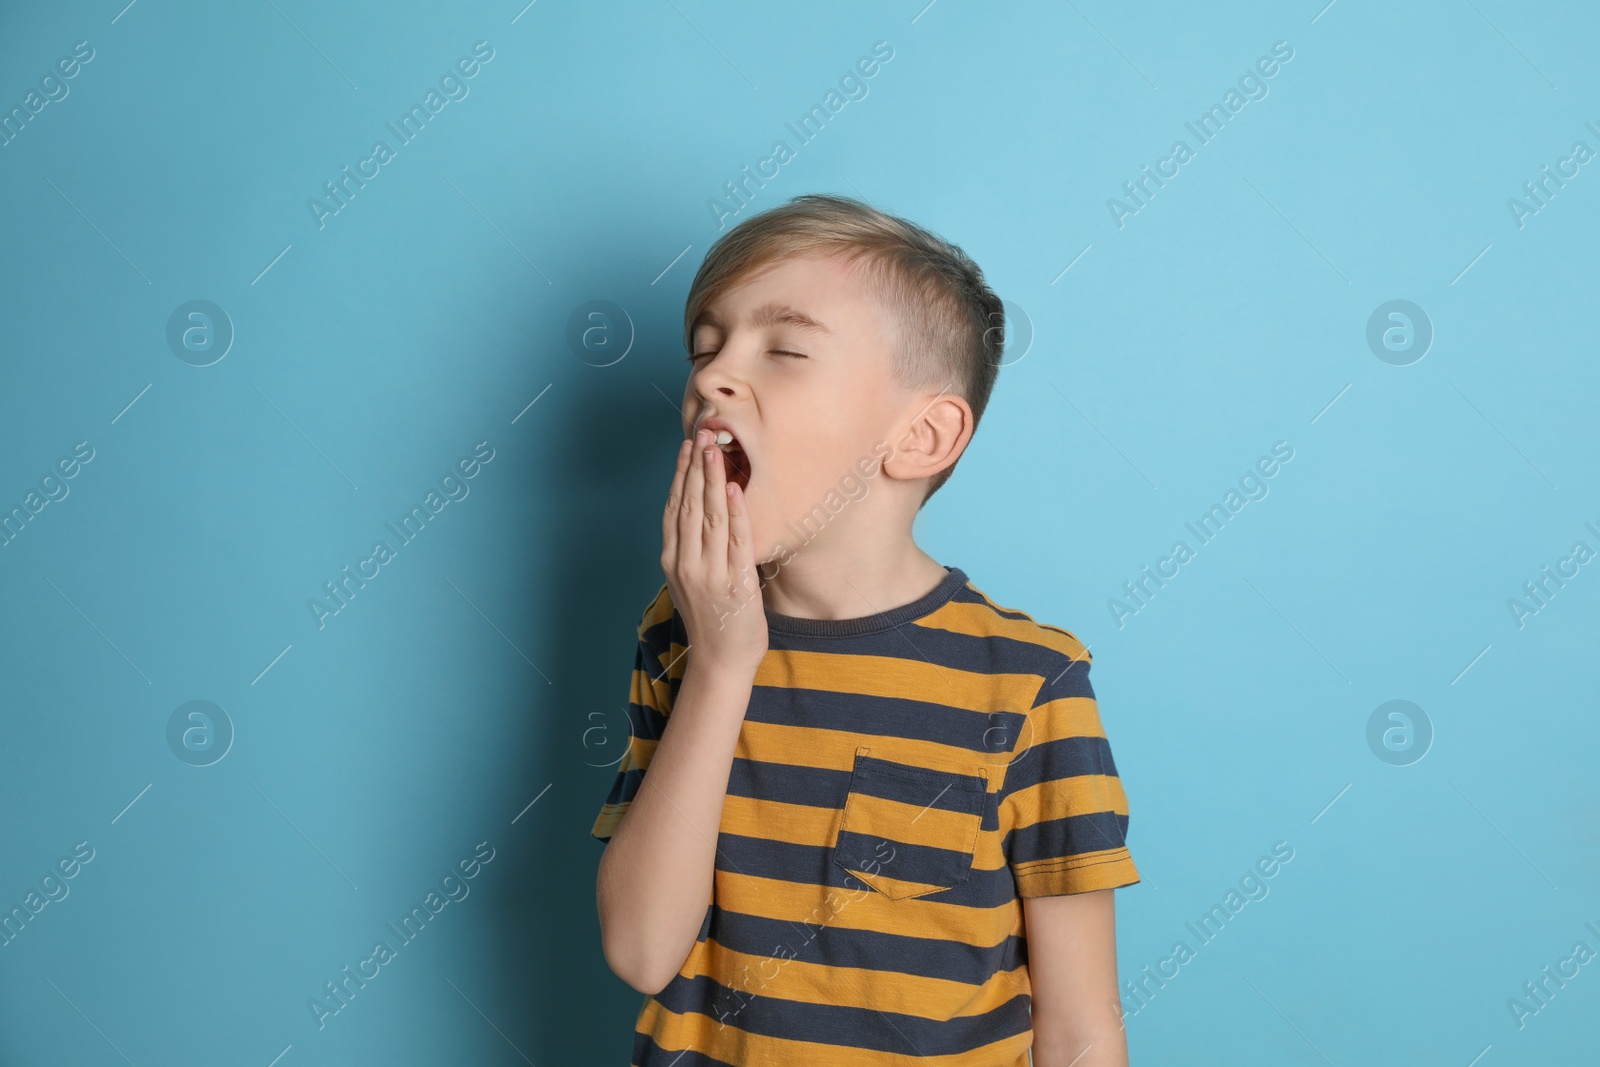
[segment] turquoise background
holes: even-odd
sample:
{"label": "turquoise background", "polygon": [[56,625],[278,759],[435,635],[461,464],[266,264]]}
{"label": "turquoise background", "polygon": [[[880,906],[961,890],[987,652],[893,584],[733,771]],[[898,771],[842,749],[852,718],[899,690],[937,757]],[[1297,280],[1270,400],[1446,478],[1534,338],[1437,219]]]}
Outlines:
{"label": "turquoise background", "polygon": [[[938,231],[971,253],[1014,314],[1013,347],[970,453],[918,519],[919,543],[995,599],[1082,636],[1131,808],[1130,845],[1146,881],[1118,893],[1120,977],[1136,982],[1186,940],[1194,957],[1124,1000],[1133,1063],[1500,1064],[1576,1063],[1600,1038],[1600,963],[1583,966],[1519,1027],[1507,1002],[1583,943],[1600,953],[1600,735],[1594,710],[1599,572],[1585,565],[1520,627],[1507,602],[1600,528],[1595,432],[1600,161],[1588,163],[1520,226],[1507,202],[1581,140],[1600,150],[1599,20],[1592,5],[1511,3],[1134,5],[821,4],[783,10],[728,3],[209,4],[97,2],[0,8],[0,106],[9,112],[81,40],[95,55],[0,151],[0,509],[19,507],[80,441],[94,452],[0,551],[4,662],[0,908],[18,907],[79,841],[94,855],[0,952],[0,1064],[626,1063],[639,997],[606,969],[594,914],[595,818],[622,750],[634,624],[659,584],[659,517],[679,432],[682,300],[720,224],[710,202],[783,138],[796,153],[733,219],[815,190],[859,196]],[[307,205],[480,40],[494,57],[323,226]],[[308,1003],[483,842],[494,858],[320,1030]],[[319,626],[307,605],[484,441],[494,455],[347,605]],[[192,767],[167,740],[173,713],[194,699],[221,707],[234,733],[223,759]],[[894,54],[809,144],[785,130],[881,40]],[[1209,544],[1185,530],[1281,440],[1294,454]],[[235,333],[226,355],[179,359],[167,322],[194,299],[218,304]],[[1208,145],[1185,130],[1281,40],[1294,53]],[[1281,840],[1295,854],[1207,945],[1187,930]],[[1383,360],[1367,341],[1368,318],[1391,299],[1420,306],[1433,341]],[[1182,137],[1195,155],[1120,227],[1107,203]],[[1107,603],[1182,538],[1195,555],[1121,626]],[[1368,744],[1369,719],[1389,700],[1413,702],[1411,749]],[[588,348],[569,344],[569,323],[597,299],[622,309]]]}

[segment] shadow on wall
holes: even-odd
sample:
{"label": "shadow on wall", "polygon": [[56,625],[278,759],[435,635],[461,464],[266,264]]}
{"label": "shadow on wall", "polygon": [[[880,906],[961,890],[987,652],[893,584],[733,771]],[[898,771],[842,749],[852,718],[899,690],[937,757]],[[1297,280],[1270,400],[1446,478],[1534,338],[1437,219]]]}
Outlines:
{"label": "shadow on wall", "polygon": [[[525,749],[508,762],[513,774],[525,767],[528,800],[551,788],[518,823],[507,911],[496,920],[502,934],[495,963],[500,983],[522,992],[517,999],[545,1017],[532,1031],[550,1036],[544,1048],[521,1050],[537,1063],[628,1062],[641,996],[612,974],[603,957],[595,904],[595,877],[604,846],[589,834],[630,736],[627,709],[639,617],[665,579],[659,566],[661,520],[682,430],[677,409],[685,374],[670,357],[640,358],[642,351],[680,353],[677,336],[640,337],[626,359],[610,367],[581,368],[559,416],[563,431],[544,436],[555,442],[554,453],[531,464],[539,479],[532,491],[552,494],[531,509],[539,522],[527,540],[530,552],[544,554],[550,599],[539,605],[544,625],[528,627],[552,635],[536,657],[550,684],[531,671],[525,706],[538,721]],[[672,322],[664,311],[651,320]]]}

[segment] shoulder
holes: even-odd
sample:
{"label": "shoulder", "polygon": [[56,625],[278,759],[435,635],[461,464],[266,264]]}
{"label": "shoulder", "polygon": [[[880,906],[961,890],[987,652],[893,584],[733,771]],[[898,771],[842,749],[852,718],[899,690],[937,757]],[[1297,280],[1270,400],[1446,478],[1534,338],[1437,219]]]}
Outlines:
{"label": "shoulder", "polygon": [[638,628],[641,638],[665,623],[669,623],[674,619],[675,609],[668,585],[664,581],[642,613]]}
{"label": "shoulder", "polygon": [[664,582],[643,609],[637,628],[638,636],[635,671],[635,703],[645,704],[656,714],[666,717],[676,697],[676,691],[685,670],[685,654],[688,642],[685,627],[673,604],[668,587]]}
{"label": "shoulder", "polygon": [[637,628],[637,634],[642,651],[652,665],[652,672],[677,679],[682,674],[685,665],[683,655],[688,645],[688,638],[684,622],[676,610],[667,584],[663,583],[643,610]]}
{"label": "shoulder", "polygon": [[969,616],[987,632],[1035,648],[1040,656],[1059,661],[1091,662],[1090,650],[1071,629],[1040,621],[1026,611],[997,603],[969,580],[951,604],[961,606]]}
{"label": "shoulder", "polygon": [[952,610],[951,621],[971,635],[983,635],[988,672],[1010,676],[1015,686],[1011,699],[1029,707],[1046,705],[1063,698],[1093,697],[1089,674],[1092,658],[1086,645],[1072,630],[1041,621],[1031,613],[997,601],[978,589],[970,579],[948,606]]}

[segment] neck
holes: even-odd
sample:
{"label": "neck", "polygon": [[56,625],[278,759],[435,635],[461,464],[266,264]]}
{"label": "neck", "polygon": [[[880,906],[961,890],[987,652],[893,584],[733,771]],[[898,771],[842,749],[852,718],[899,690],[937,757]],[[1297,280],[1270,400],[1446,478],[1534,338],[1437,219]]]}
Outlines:
{"label": "neck", "polygon": [[[787,564],[777,567],[775,574],[762,582],[763,607],[782,614],[812,619],[847,619],[876,614],[911,602],[930,592],[947,574],[946,568],[914,544],[908,529],[903,536],[868,544],[854,543],[844,546],[823,543],[823,538],[803,546]],[[771,574],[776,560],[763,569]]]}

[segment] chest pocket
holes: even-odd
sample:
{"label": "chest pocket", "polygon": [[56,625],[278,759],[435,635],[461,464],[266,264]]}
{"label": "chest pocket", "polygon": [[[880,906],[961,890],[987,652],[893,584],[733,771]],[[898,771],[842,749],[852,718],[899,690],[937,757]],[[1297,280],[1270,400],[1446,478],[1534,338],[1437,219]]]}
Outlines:
{"label": "chest pocket", "polygon": [[964,766],[948,764],[949,769],[901,764],[872,756],[870,747],[858,747],[832,862],[888,898],[898,900],[924,896],[962,884],[971,876],[975,849],[988,799],[988,769],[980,765]]}

